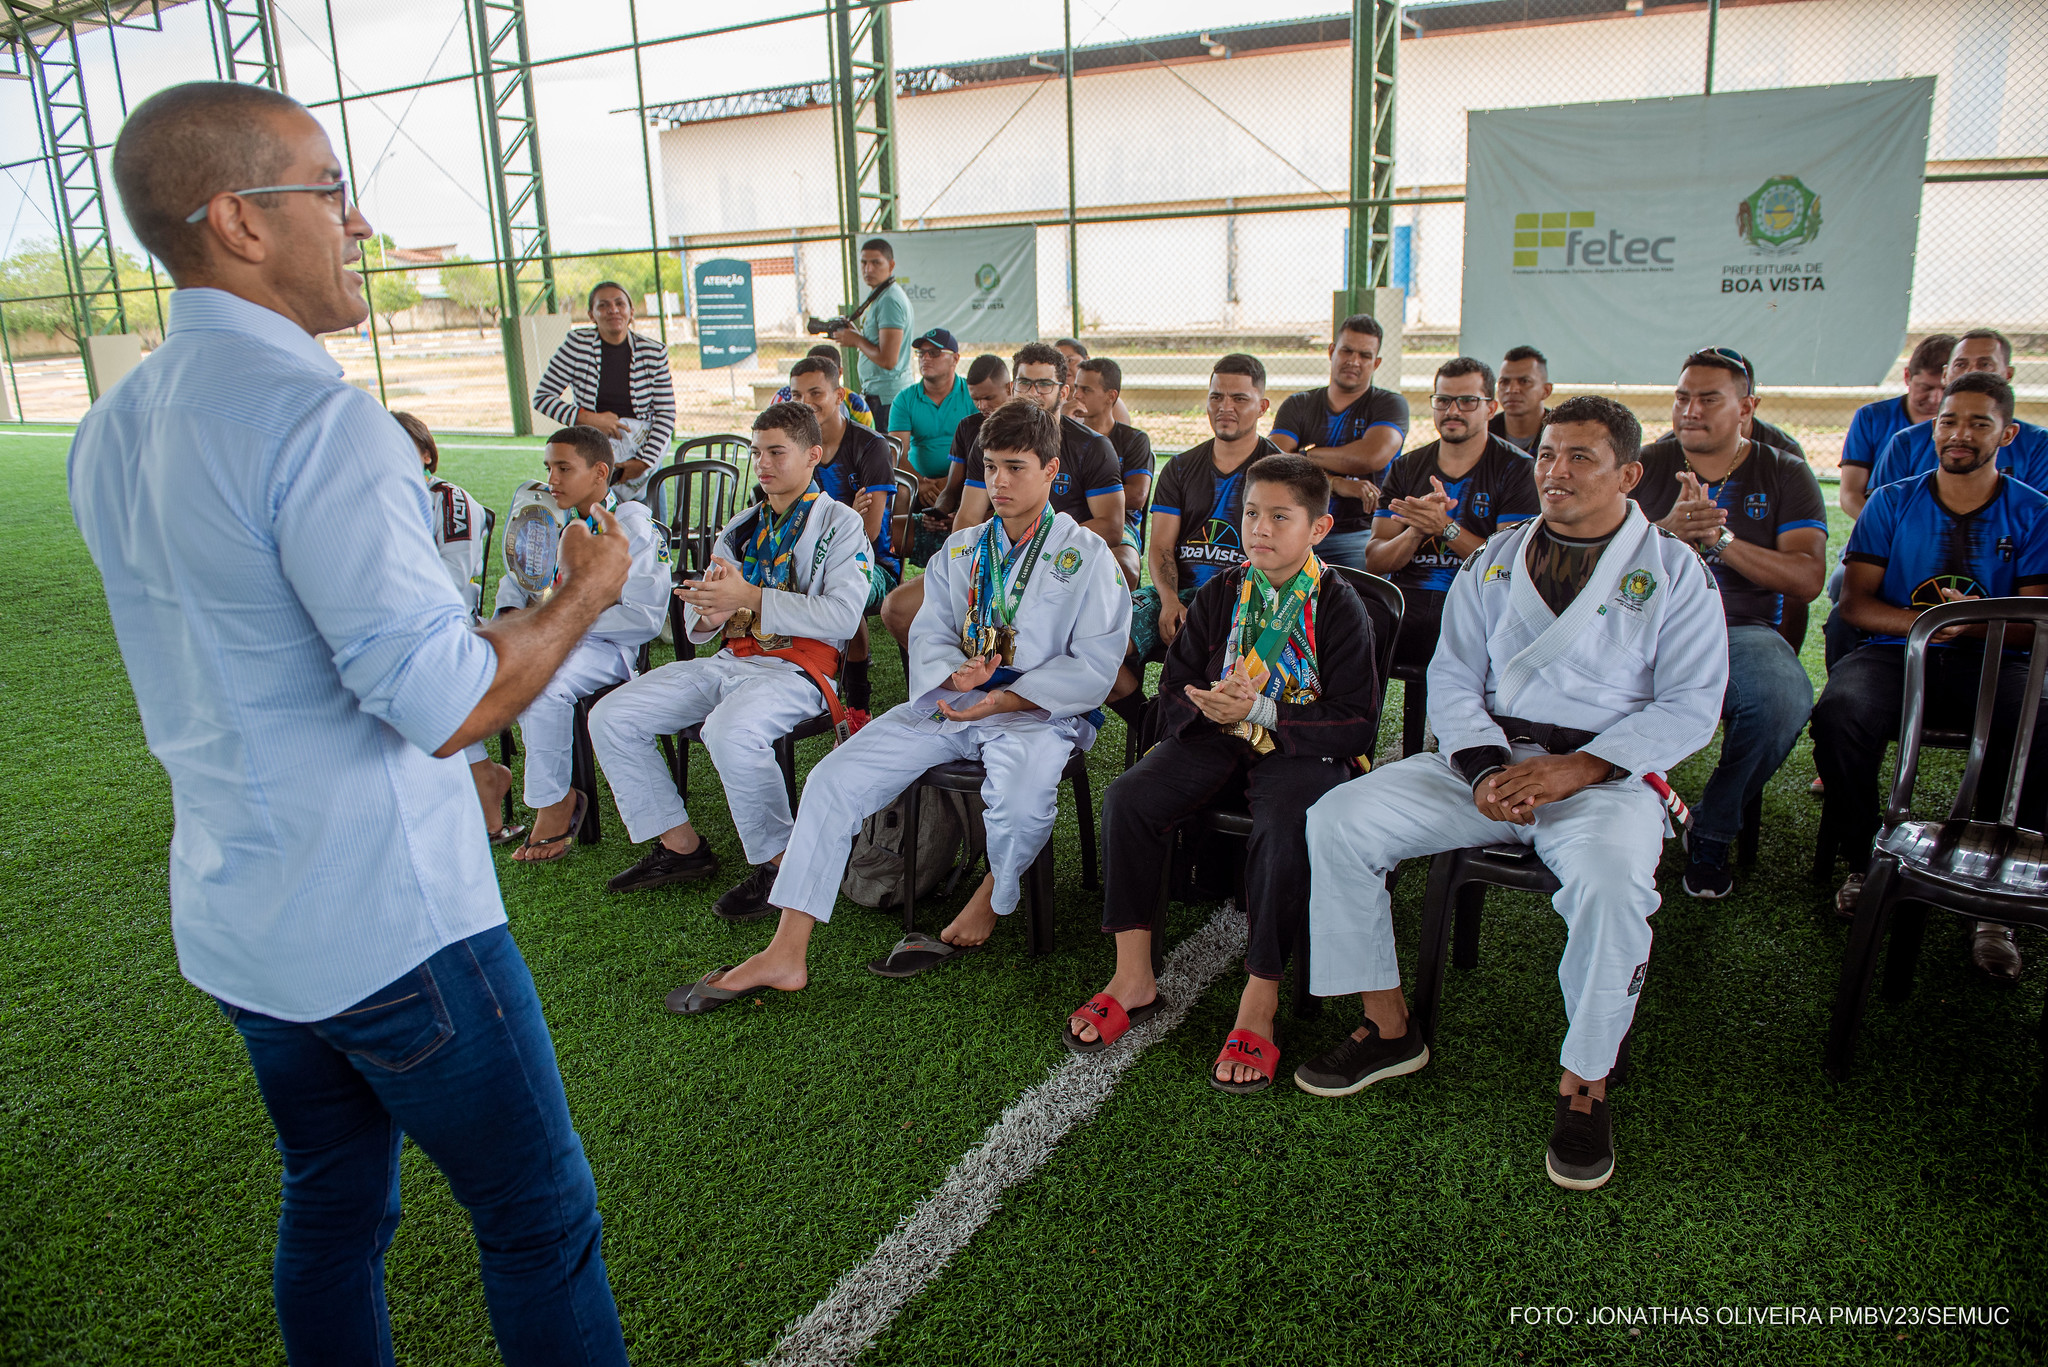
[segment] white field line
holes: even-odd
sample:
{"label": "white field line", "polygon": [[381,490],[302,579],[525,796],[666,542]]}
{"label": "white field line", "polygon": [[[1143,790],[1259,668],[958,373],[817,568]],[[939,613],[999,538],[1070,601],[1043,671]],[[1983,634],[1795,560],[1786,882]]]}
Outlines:
{"label": "white field line", "polygon": [[989,1129],[982,1142],[956,1163],[938,1188],[918,1204],[860,1265],[848,1272],[808,1314],[790,1325],[764,1363],[769,1367],[842,1367],[850,1363],[949,1262],[1000,1207],[1003,1193],[1040,1169],[1066,1134],[1096,1111],[1140,1053],[1177,1027],[1200,994],[1242,954],[1245,936],[1244,917],[1228,902],[1208,922],[1170,953],[1158,985],[1169,1005],[1104,1054],[1071,1056],[1018,1098]]}

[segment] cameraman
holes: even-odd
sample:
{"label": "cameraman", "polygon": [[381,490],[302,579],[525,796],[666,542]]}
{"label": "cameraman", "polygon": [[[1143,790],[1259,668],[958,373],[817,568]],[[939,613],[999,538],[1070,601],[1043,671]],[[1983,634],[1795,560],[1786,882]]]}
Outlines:
{"label": "cameraman", "polygon": [[860,269],[863,282],[871,292],[889,283],[862,308],[858,328],[848,325],[830,334],[833,340],[859,352],[858,383],[873,414],[876,430],[888,431],[888,408],[898,394],[914,382],[911,349],[905,344],[912,332],[912,309],[905,291],[893,281],[895,262],[892,245],[878,237],[861,245]]}

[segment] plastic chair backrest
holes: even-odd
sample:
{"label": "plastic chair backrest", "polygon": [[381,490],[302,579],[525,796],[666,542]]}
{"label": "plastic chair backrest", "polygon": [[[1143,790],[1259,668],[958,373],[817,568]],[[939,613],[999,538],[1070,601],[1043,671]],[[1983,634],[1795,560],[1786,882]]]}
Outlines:
{"label": "plastic chair backrest", "polygon": [[[741,434],[721,433],[688,438],[677,443],[669,465],[679,465],[701,459],[726,461],[740,470],[743,480],[751,482],[751,438]],[[673,525],[681,522],[680,510],[668,510],[662,504],[654,484],[650,480],[647,495],[656,520]]]}
{"label": "plastic chair backrest", "polygon": [[1925,727],[1927,655],[1933,633],[1948,626],[1986,624],[1983,657],[1964,773],[1948,820],[1967,820],[1973,813],[1989,747],[2008,624],[2030,624],[2033,630],[2026,685],[1998,825],[2009,830],[2017,828],[2017,811],[2048,665],[2048,641],[2044,641],[2044,628],[2048,628],[2048,597],[2010,597],[1947,603],[1926,610],[1917,617],[1907,639],[1903,710],[1897,766],[1884,824],[1887,830],[1908,819]]}
{"label": "plastic chair backrest", "polygon": [[471,616],[480,622],[484,615],[484,607],[492,563],[491,554],[496,518],[496,514],[487,506],[472,500],[473,505],[481,512],[483,521],[482,550],[478,583],[479,597],[477,607]]}
{"label": "plastic chair backrest", "polygon": [[1405,601],[1400,589],[1389,580],[1365,571],[1341,565],[1326,565],[1326,569],[1338,575],[1364,599],[1375,629],[1375,653],[1379,687],[1383,696],[1388,682],[1394,653],[1405,612]]}
{"label": "plastic chair backrest", "polygon": [[915,476],[899,469],[894,473],[897,492],[890,512],[892,516],[899,507],[906,512],[914,508],[918,482]]}
{"label": "plastic chair backrest", "polygon": [[[701,575],[709,566],[714,541],[734,513],[741,476],[739,468],[727,460],[702,459],[679,462],[656,471],[649,481],[648,493],[656,522],[668,528],[674,576]],[[674,516],[665,518],[666,487],[672,480],[677,486]]]}

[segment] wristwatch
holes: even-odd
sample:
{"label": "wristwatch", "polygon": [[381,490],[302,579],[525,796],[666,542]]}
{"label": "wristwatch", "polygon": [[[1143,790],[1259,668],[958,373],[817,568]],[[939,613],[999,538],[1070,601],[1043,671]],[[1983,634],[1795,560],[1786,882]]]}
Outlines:
{"label": "wristwatch", "polygon": [[1732,544],[1736,538],[1731,528],[1723,527],[1717,539],[1701,548],[1700,554],[1709,563],[1718,563],[1728,546]]}

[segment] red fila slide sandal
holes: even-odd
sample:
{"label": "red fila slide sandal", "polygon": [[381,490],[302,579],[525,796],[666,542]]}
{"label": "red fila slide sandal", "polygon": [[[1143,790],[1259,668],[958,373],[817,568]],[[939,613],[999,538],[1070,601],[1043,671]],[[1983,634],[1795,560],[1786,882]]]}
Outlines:
{"label": "red fila slide sandal", "polygon": [[[1061,1033],[1063,1041],[1069,1050],[1078,1054],[1094,1054],[1106,1050],[1131,1029],[1154,1016],[1166,1003],[1164,996],[1155,996],[1154,1000],[1128,1011],[1108,993],[1098,993],[1069,1015]],[[1083,1041],[1072,1027],[1076,1021],[1093,1026],[1098,1032],[1098,1038],[1092,1041]]]}
{"label": "red fila slide sandal", "polygon": [[[1246,1095],[1260,1092],[1271,1086],[1281,1052],[1277,1045],[1254,1032],[1240,1028],[1231,1032],[1217,1058],[1208,1071],[1209,1081],[1218,1090],[1233,1094]],[[1236,1064],[1248,1067],[1262,1075],[1250,1082],[1225,1082],[1216,1077],[1216,1069],[1223,1064]]]}

